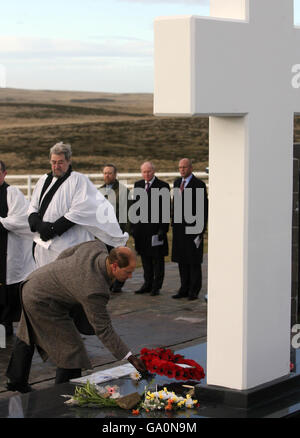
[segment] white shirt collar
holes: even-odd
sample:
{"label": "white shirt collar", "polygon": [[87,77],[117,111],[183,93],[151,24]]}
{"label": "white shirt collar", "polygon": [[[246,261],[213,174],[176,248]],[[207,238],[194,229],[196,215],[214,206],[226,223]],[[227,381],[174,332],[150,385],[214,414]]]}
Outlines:
{"label": "white shirt collar", "polygon": [[190,181],[193,175],[192,173],[191,175],[188,175],[190,176],[186,178],[182,178],[182,182],[185,181],[185,188]]}
{"label": "white shirt collar", "polygon": [[146,181],[145,179],[145,186],[146,188],[146,184],[149,183],[149,188],[151,186],[155,179],[155,175],[150,181]]}

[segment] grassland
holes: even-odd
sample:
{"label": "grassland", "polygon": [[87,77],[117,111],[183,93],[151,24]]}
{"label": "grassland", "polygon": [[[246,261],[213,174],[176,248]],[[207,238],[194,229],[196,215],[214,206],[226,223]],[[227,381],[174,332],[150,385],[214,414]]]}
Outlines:
{"label": "grassland", "polygon": [[158,171],[172,171],[177,170],[178,161],[183,155],[192,158],[196,170],[204,170],[208,163],[208,118],[160,118],[152,116],[153,106],[153,96],[149,94],[122,94],[20,90],[8,89],[0,89],[0,156],[8,165],[11,173],[41,173],[49,169],[48,156],[49,148],[58,141],[70,142],[73,149],[73,165],[75,169],[84,172],[99,172],[104,163],[113,162],[121,172],[137,172],[142,162],[149,159],[155,163]]}

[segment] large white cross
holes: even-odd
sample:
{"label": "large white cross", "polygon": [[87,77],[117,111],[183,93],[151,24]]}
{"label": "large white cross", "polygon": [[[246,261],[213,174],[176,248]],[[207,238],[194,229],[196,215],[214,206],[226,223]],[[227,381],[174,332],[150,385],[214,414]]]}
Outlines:
{"label": "large white cross", "polygon": [[190,16],[159,18],[155,21],[155,78],[154,111],[156,115],[210,115],[209,160],[209,209],[207,383],[239,390],[248,389],[289,374],[290,360],[291,253],[293,150],[293,116],[300,108],[300,90],[292,86],[293,66],[300,63],[300,31],[294,27],[293,0],[211,0],[211,17]]}

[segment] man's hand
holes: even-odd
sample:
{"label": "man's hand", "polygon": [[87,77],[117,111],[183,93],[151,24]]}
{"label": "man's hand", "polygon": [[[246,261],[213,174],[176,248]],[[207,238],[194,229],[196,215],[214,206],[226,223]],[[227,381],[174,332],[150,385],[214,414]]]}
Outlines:
{"label": "man's hand", "polygon": [[33,214],[32,212],[28,219],[29,224],[32,232],[40,232],[43,222],[37,212],[34,212]]}
{"label": "man's hand", "polygon": [[146,367],[143,361],[137,358],[136,356],[132,355],[128,357],[128,361],[143,375],[141,376],[148,374],[148,372]]}
{"label": "man's hand", "polygon": [[47,241],[55,237],[56,233],[53,227],[53,224],[49,222],[43,222],[40,229],[40,236],[43,241]]}

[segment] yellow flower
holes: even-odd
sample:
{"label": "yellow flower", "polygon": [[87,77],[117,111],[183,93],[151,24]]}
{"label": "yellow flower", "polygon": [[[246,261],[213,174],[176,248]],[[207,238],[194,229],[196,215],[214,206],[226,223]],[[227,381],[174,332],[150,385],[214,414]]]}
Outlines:
{"label": "yellow flower", "polygon": [[198,400],[193,400],[193,403],[196,404],[198,403]]}

